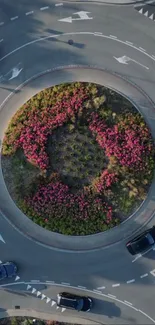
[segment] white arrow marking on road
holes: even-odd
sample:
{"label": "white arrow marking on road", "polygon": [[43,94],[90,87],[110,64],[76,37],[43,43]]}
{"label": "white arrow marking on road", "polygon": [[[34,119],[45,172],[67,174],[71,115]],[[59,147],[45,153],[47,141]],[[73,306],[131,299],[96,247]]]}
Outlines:
{"label": "white arrow marking on road", "polygon": [[28,290],[32,287],[30,285],[27,285],[27,290]]}
{"label": "white arrow marking on road", "polygon": [[15,281],[19,280],[21,278],[18,276],[16,276]]}
{"label": "white arrow marking on road", "polygon": [[11,78],[8,79],[11,80],[17,77],[23,69],[24,68],[19,69],[15,67],[15,68],[12,69],[12,74]]}
{"label": "white arrow marking on road", "polygon": [[4,244],[5,242],[2,236],[0,234],[0,242],[1,240]]}
{"label": "white arrow marking on road", "polygon": [[57,21],[72,23],[72,21],[87,20],[93,19],[93,17],[89,17],[88,14],[91,12],[82,11],[80,11],[72,14],[75,15],[75,14],[79,15],[80,18],[72,18],[71,16],[69,17],[64,18]]}
{"label": "white arrow marking on road", "polygon": [[66,309],[67,308],[62,308],[61,312],[64,312]]}
{"label": "white arrow marking on road", "polygon": [[51,300],[48,296],[46,302],[47,303],[49,303]]}
{"label": "white arrow marking on road", "polygon": [[37,298],[40,294],[41,296],[41,292],[37,291]]}
{"label": "white arrow marking on road", "polygon": [[42,300],[47,297],[45,296],[47,295],[42,294],[41,300]]}
{"label": "white arrow marking on road", "polygon": [[150,272],[154,277],[155,275],[155,269],[151,271]]}
{"label": "white arrow marking on road", "polygon": [[55,301],[52,301],[51,306],[53,306],[57,303]]}
{"label": "white arrow marking on road", "polygon": [[34,287],[32,290],[32,293],[35,293],[37,291]]}
{"label": "white arrow marking on road", "polygon": [[128,64],[129,61],[131,61],[139,65],[148,70],[149,70],[149,68],[135,60],[128,57],[124,55],[124,56],[117,58],[113,56],[118,62],[124,64]]}

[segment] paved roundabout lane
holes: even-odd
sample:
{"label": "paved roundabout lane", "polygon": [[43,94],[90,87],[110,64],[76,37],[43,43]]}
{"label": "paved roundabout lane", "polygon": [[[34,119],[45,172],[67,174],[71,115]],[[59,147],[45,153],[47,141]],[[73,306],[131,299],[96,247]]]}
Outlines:
{"label": "paved roundabout lane", "polygon": [[[8,121],[14,110],[40,89],[63,81],[79,80],[100,81],[124,94],[132,100],[143,113],[152,130],[153,136],[155,136],[154,123],[154,107],[155,95],[153,91],[155,78],[154,74],[155,60],[153,53],[155,33],[150,21],[146,22],[147,30],[144,34],[143,20],[141,16],[133,23],[136,13],[132,7],[124,8],[80,4],[57,6],[53,3],[53,12],[38,9],[35,16],[28,15],[27,20],[17,19],[2,25],[0,31],[2,54],[0,58],[1,77],[0,100],[1,107],[0,126],[0,136],[1,140]],[[79,285],[84,290],[98,290],[98,293],[90,293],[96,300],[94,311],[89,316],[92,320],[107,323],[145,324],[148,313],[147,323],[152,323],[154,315],[154,265],[155,250],[151,251],[134,261],[128,254],[123,242],[109,246],[110,233],[104,236],[100,235],[98,244],[93,240],[90,246],[89,240],[75,241],[77,252],[65,251],[66,246],[61,246],[62,242],[55,235],[56,245],[62,250],[49,249],[45,246],[36,243],[24,236],[9,224],[2,215],[1,224],[1,234],[6,243],[1,242],[2,249],[0,257],[2,261],[11,259],[16,261],[19,266],[19,277],[14,284],[2,283],[2,288],[6,287],[10,290],[26,291],[28,283],[33,279],[41,282],[47,287],[40,287],[41,283],[37,284],[36,290],[40,290],[44,294],[51,299],[55,297],[58,287],[48,285],[49,280],[75,291]],[[149,199],[137,214],[126,223],[126,233],[123,227],[117,228],[113,233],[116,240],[125,239],[142,224],[152,219],[155,207],[153,189],[152,187]],[[15,223],[20,219],[20,230],[24,226],[28,236],[31,231],[30,222],[25,223],[25,217],[19,213],[7,192],[1,175],[0,181],[2,189],[0,195],[1,209],[6,216]],[[76,13],[89,11],[89,16],[94,19],[79,20],[70,22],[58,21],[71,16],[74,20],[80,18],[82,14],[74,15]],[[126,84],[116,76],[117,74],[136,85],[144,91],[140,92],[130,84]],[[10,298],[5,299],[2,308],[10,310]],[[89,248],[105,246],[109,245],[103,249],[86,251]],[[102,309],[102,300],[106,301],[107,307],[104,313]],[[37,225],[33,236],[39,236],[39,231]],[[16,295],[15,300],[19,305],[20,296]],[[149,94],[151,100],[144,98],[145,93]],[[84,244],[87,246],[84,252],[80,252]],[[35,310],[36,297],[32,303]],[[68,44],[68,40],[73,40],[73,45]],[[67,245],[71,247],[72,238]],[[35,289],[35,282],[30,289]],[[24,88],[21,86],[29,80]],[[29,298],[25,305],[31,303]],[[141,212],[141,219],[139,219],[139,212]],[[31,7],[25,10],[31,11]],[[83,65],[83,69],[77,68]],[[13,97],[11,91],[15,92]],[[76,66],[76,70],[71,66]],[[35,75],[35,80],[31,80]],[[111,72],[115,73],[114,77]]]}

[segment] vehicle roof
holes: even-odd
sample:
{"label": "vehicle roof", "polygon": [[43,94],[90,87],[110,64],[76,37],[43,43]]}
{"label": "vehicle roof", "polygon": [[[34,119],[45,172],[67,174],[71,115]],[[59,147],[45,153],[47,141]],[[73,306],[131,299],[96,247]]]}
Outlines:
{"label": "vehicle roof", "polygon": [[77,300],[75,299],[70,298],[66,297],[61,297],[60,300],[60,304],[68,307],[76,308],[77,304]]}

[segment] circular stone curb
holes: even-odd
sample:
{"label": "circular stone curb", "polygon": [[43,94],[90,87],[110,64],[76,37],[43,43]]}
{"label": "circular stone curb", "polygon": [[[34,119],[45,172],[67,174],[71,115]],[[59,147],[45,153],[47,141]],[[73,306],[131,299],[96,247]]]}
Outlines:
{"label": "circular stone curb", "polygon": [[[19,210],[11,198],[5,184],[1,168],[0,169],[0,207],[3,215],[17,230],[30,239],[49,248],[72,252],[74,251],[81,252],[103,248],[127,239],[129,237],[134,233],[138,231],[153,218],[155,210],[155,178],[153,181],[146,199],[133,215],[119,225],[105,232],[92,235],[82,236],[69,236],[56,233],[47,230],[34,223]],[[153,103],[143,91],[128,81],[115,74],[92,67],[82,66],[68,66],[46,71],[41,74],[33,77],[19,87],[20,91],[11,95],[0,107],[0,138],[3,139],[5,130],[7,127],[9,121],[20,106],[37,93],[46,88],[62,83],[79,81],[97,83],[112,89],[125,97],[141,112],[144,117],[146,122],[150,128],[153,137],[155,140],[155,112]]]}

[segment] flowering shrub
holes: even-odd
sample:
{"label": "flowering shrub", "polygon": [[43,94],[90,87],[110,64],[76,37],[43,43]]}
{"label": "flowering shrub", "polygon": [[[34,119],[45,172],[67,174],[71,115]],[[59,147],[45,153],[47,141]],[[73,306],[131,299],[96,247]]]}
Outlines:
{"label": "flowering shrub", "polygon": [[126,115],[118,124],[111,127],[107,127],[104,121],[101,120],[98,114],[92,113],[91,115],[89,127],[92,132],[96,135],[96,140],[105,151],[108,157],[112,156],[116,157],[120,165],[128,167],[138,171],[141,170],[145,170],[147,163],[147,161],[151,151],[153,150],[153,146],[150,133],[148,129],[144,123],[142,129],[139,124],[135,123],[137,118],[137,117],[129,113],[127,117]]}
{"label": "flowering shrub", "polygon": [[49,222],[51,218],[56,218],[61,219],[68,215],[72,216],[73,219],[84,220],[95,217],[99,214],[103,216],[104,222],[108,224],[112,219],[112,207],[107,204],[102,198],[96,197],[87,193],[82,192],[81,194],[77,195],[70,193],[68,186],[64,184],[59,181],[50,183],[45,186],[40,186],[38,190],[32,198],[28,197],[25,201],[29,206],[33,208],[35,212],[39,215],[44,215],[46,216],[44,220],[45,222]]}
{"label": "flowering shrub", "polygon": [[98,182],[95,182],[94,186],[98,193],[101,193],[105,191],[110,188],[111,188],[112,184],[116,183],[118,180],[117,174],[114,171],[113,173],[108,171],[109,170],[104,170],[101,174],[101,175],[97,181]]}

